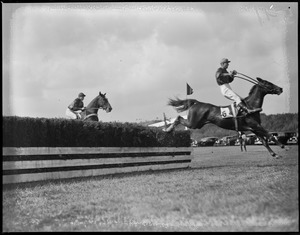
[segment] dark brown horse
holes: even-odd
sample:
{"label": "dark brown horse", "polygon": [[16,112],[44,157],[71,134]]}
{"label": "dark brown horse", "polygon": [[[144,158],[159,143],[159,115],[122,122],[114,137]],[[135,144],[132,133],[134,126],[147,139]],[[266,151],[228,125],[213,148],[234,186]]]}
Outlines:
{"label": "dark brown horse", "polygon": [[[179,113],[188,109],[188,115],[186,120],[179,115],[175,120],[165,131],[170,132],[179,124],[181,124],[192,129],[200,129],[206,124],[211,123],[225,129],[236,130],[235,120],[237,121],[238,131],[250,131],[257,135],[273,157],[279,158],[280,156],[274,153],[272,149],[269,147],[268,140],[271,139],[277,144],[284,148],[284,146],[266,130],[261,125],[261,121],[259,111],[248,115],[243,114],[236,118],[230,118],[224,119],[221,115],[221,107],[206,103],[200,102],[194,99],[181,100],[177,98],[176,100],[170,99],[168,105],[174,106]],[[251,89],[248,96],[243,100],[245,104],[255,109],[258,108],[262,108],[264,97],[268,94],[275,94],[280,95],[283,91],[283,89],[267,81],[260,78],[256,78],[258,82]]]}
{"label": "dark brown horse", "polygon": [[107,93],[103,94],[100,92],[99,91],[99,95],[92,100],[88,105],[85,110],[81,113],[81,120],[86,121],[99,121],[98,116],[98,110],[101,109],[105,110],[107,113],[110,112],[111,112],[112,108],[108,100],[105,95]]}

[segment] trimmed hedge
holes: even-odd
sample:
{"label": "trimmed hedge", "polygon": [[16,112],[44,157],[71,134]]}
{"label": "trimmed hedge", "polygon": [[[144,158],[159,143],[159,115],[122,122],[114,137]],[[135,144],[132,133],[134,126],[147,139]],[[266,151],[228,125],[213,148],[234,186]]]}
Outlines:
{"label": "trimmed hedge", "polygon": [[191,142],[190,135],[190,131],[177,131],[169,134],[164,132],[158,128],[139,125],[134,123],[104,122],[85,122],[77,120],[72,120],[60,118],[54,118],[50,119],[44,118],[35,118],[11,116],[3,117],[3,147],[189,147]]}

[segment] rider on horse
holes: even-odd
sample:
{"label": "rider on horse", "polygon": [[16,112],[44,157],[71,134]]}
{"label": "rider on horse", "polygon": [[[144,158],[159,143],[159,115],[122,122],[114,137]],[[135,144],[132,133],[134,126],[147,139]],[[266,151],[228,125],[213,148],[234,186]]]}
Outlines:
{"label": "rider on horse", "polygon": [[227,70],[228,67],[230,62],[227,58],[223,58],[220,63],[221,67],[217,69],[215,77],[216,77],[217,84],[219,85],[222,95],[228,99],[233,101],[243,110],[248,114],[260,111],[263,109],[251,109],[246,106],[243,102],[240,96],[238,95],[234,92],[229,84],[230,83],[234,80],[234,76],[238,73],[234,70],[229,73]]}
{"label": "rider on horse", "polygon": [[79,92],[78,98],[75,99],[68,107],[66,111],[66,116],[72,119],[80,119],[81,117],[80,113],[85,110],[84,104],[83,101],[85,96],[86,95],[81,92],[80,94]]}

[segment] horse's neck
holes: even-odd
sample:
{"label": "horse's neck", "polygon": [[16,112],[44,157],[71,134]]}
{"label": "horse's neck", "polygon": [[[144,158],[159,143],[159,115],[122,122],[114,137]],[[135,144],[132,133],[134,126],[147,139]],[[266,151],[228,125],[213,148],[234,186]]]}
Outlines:
{"label": "horse's neck", "polygon": [[95,98],[90,102],[86,108],[87,114],[93,113],[97,113],[98,111],[99,106],[97,101],[97,97]]}
{"label": "horse's neck", "polygon": [[256,86],[253,90],[249,96],[244,99],[248,105],[249,104],[251,107],[256,108],[260,108],[262,107],[264,98],[266,94],[260,87],[256,85]]}

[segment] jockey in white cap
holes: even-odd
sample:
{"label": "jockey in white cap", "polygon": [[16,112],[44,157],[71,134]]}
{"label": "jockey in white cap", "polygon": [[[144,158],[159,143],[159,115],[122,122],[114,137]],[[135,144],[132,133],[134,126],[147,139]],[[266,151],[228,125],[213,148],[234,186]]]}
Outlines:
{"label": "jockey in white cap", "polygon": [[234,76],[238,73],[234,70],[229,73],[227,70],[228,67],[230,62],[227,58],[223,58],[220,63],[221,67],[217,69],[215,76],[218,84],[220,88],[222,95],[228,99],[233,101],[243,110],[248,114],[251,113],[260,111],[263,109],[250,109],[242,102],[242,98],[232,90],[231,86],[228,84],[230,83],[234,80]]}

